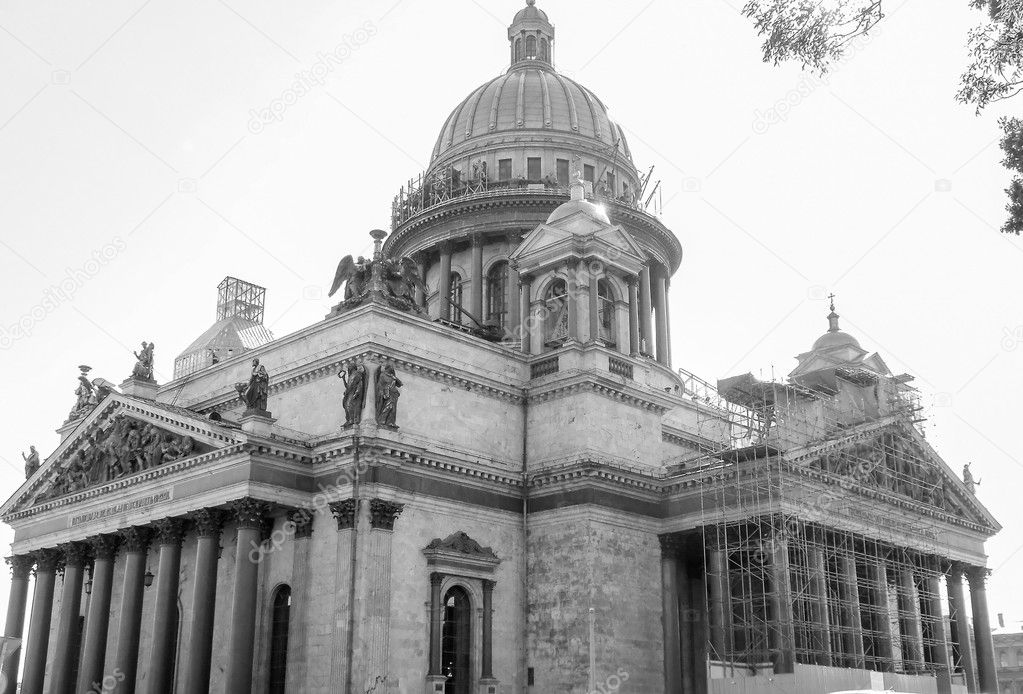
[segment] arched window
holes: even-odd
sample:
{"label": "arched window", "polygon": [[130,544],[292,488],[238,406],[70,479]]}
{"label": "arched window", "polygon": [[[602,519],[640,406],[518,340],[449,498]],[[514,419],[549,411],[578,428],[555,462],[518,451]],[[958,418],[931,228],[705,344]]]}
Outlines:
{"label": "arched window", "polygon": [[287,664],[288,636],[290,618],[291,596],[291,590],[289,586],[283,585],[276,589],[273,595],[271,621],[270,644],[269,679],[268,694],[285,694]]}
{"label": "arched window", "polygon": [[546,38],[542,38],[540,42],[540,59],[549,63],[551,59],[550,57],[549,42]]}
{"label": "arched window", "polygon": [[444,618],[442,636],[442,672],[446,677],[444,694],[470,694],[472,673],[471,660],[471,604],[467,593],[463,588],[456,586],[447,591],[444,602]]}
{"label": "arched window", "polygon": [[449,296],[450,306],[450,320],[455,323],[460,324],[463,322],[463,313],[459,310],[463,305],[463,282],[461,276],[456,272],[452,272],[450,278],[450,292]]}
{"label": "arched window", "polygon": [[530,35],[526,37],[526,59],[535,59],[537,56],[537,41],[535,36]]}
{"label": "arched window", "polygon": [[609,345],[613,347],[616,343],[615,318],[615,306],[614,299],[610,284],[605,278],[597,281],[598,299],[598,316],[599,338]]}
{"label": "arched window", "polygon": [[523,59],[522,44],[521,38],[516,38],[514,46],[515,56],[515,61],[519,61]]}
{"label": "arched window", "polygon": [[565,280],[557,278],[548,287],[545,294],[545,304],[546,314],[544,340],[546,346],[556,346],[568,338],[569,334],[568,317],[568,292]]}
{"label": "arched window", "polygon": [[487,277],[487,311],[486,320],[495,320],[498,326],[505,327],[508,312],[508,285],[509,267],[507,262],[498,262],[489,270]]}

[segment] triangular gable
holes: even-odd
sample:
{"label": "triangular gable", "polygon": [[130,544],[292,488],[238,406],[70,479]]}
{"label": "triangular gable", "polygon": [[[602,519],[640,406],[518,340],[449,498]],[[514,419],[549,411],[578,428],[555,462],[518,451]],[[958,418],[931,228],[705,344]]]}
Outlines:
{"label": "triangular gable", "polygon": [[633,255],[636,259],[641,260],[645,258],[645,253],[632,236],[619,225],[610,228],[606,228],[596,233],[595,236],[609,245],[623,252]]}
{"label": "triangular gable", "polygon": [[522,257],[527,256],[574,237],[572,233],[564,230],[542,224],[529,233],[510,256],[511,260],[515,261]]}
{"label": "triangular gable", "polygon": [[863,424],[843,431],[841,435],[802,450],[794,460],[851,483],[909,499],[997,532],[1001,527],[990,513],[965,486],[961,480],[915,428],[898,416]]}
{"label": "triangular gable", "polygon": [[0,517],[40,502],[85,490],[159,466],[197,456],[236,443],[236,434],[231,428],[208,421],[196,413],[180,408],[119,394],[110,394],[86,416],[0,509]]}

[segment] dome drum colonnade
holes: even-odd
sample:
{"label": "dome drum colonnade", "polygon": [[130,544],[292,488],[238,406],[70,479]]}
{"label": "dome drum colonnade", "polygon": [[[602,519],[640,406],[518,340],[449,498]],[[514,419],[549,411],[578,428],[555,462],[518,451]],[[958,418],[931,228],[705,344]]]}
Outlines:
{"label": "dome drum colonnade", "polygon": [[[495,302],[487,279],[495,264],[508,258],[521,240],[567,200],[570,182],[582,177],[588,195],[601,202],[614,222],[621,225],[645,251],[645,268],[630,277],[620,276],[622,324],[629,324],[629,340],[611,340],[619,351],[633,356],[648,355],[670,368],[670,278],[682,261],[682,248],[673,233],[636,203],[641,183],[622,129],[611,119],[603,102],[591,91],[559,73],[553,67],[554,28],[545,14],[531,2],[517,14],[508,31],[512,64],[505,73],[474,90],[445,121],[433,151],[429,171],[395,198],[392,231],[385,245],[385,254],[414,257],[430,290],[416,297],[435,319],[464,325],[472,321],[451,304],[456,304],[481,322],[497,321],[510,342],[517,342],[525,353],[540,353],[558,346],[529,336],[539,321],[522,320],[544,310],[545,297],[536,292],[551,276],[522,277],[510,262],[502,299]],[[589,329],[571,318],[583,315],[580,304],[593,305],[597,295],[588,296],[589,281],[572,267],[559,270],[561,277],[577,279],[566,299],[572,338],[596,342],[595,311],[590,311]]]}
{"label": "dome drum colonnade", "polygon": [[[45,677],[52,694],[93,691],[113,676],[119,692],[135,692],[143,611],[143,593],[153,578],[145,568],[151,545],[158,545],[158,559],[152,645],[144,690],[156,694],[169,691],[173,682],[178,622],[178,601],[181,548],[186,532],[195,532],[197,544],[192,581],[192,617],[184,668],[177,680],[186,692],[201,693],[209,691],[213,659],[214,619],[221,534],[225,524],[234,523],[236,551],[230,617],[230,640],[226,653],[226,691],[230,694],[247,694],[251,691],[255,645],[259,556],[243,548],[260,548],[272,516],[271,504],[247,497],[222,508],[203,508],[182,518],[164,518],[145,526],[136,526],[6,558],[13,572],[4,636],[21,639],[23,635],[30,574],[36,575],[21,694],[43,694]],[[123,589],[119,608],[112,672],[105,671],[115,567],[119,555],[123,556]],[[289,514],[295,525],[295,541],[311,538],[312,518],[301,512]],[[64,573],[55,644],[50,648],[56,575]],[[77,631],[83,589],[89,597],[80,644]],[[14,670],[3,694],[13,694],[17,674]],[[52,651],[53,661],[47,678],[47,656]],[[340,530],[343,520],[332,504]],[[84,572],[89,571],[89,583],[83,584]],[[72,680],[77,663],[77,682]]]}

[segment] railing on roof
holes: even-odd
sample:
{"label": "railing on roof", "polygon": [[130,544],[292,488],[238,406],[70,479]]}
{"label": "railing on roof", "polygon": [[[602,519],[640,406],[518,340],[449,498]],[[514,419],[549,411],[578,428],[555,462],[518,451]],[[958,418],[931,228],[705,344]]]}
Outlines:
{"label": "railing on roof", "polygon": [[[462,181],[458,177],[421,174],[403,186],[392,202],[392,231],[418,214],[452,200],[467,200],[504,195],[513,196],[524,192],[545,194],[555,198],[560,197],[568,200],[571,190],[549,177],[539,180],[519,178],[508,180],[493,180],[483,177]],[[595,202],[608,203],[646,213],[648,209],[631,194],[614,197],[607,189],[598,187],[592,197]],[[592,187],[593,183],[587,183],[588,189]]]}

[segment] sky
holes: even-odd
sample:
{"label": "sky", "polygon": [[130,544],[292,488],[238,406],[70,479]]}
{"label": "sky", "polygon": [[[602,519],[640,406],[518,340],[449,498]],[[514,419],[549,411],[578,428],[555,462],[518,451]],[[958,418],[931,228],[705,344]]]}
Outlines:
{"label": "sky", "polygon": [[[229,274],[267,287],[267,325],[279,338],[322,319],[331,306],[325,295],[339,257],[370,249],[369,229],[389,227],[390,201],[402,183],[422,170],[447,115],[472,89],[506,69],[506,27],[522,4],[517,0],[239,2],[235,0],[115,0],[76,3],[0,0],[0,310],[0,496],[8,497],[24,479],[21,453],[34,443],[45,457],[72,405],[79,363],[93,366],[91,375],[119,383],[129,375],[141,340],[156,342],[157,380],[170,381],[174,357],[214,321],[217,282]],[[557,28],[557,67],[598,94],[625,130],[640,170],[653,166],[663,188],[663,220],[681,239],[686,257],[671,283],[673,363],[710,381],[745,372],[782,379],[827,326],[827,294],[835,292],[843,326],[898,373],[911,373],[924,399],[927,437],[956,472],[972,461],[980,499],[1005,527],[989,544],[990,611],[1023,618],[1023,530],[1018,521],[1023,474],[1016,395],[1023,392],[1023,317],[1019,302],[1023,241],[999,234],[1009,176],[1000,164],[998,115],[1013,112],[1008,103],[979,115],[954,100],[969,29],[984,19],[964,1],[895,0],[882,24],[825,78],[761,62],[760,41],[736,0],[642,0],[638,2],[539,0]],[[6,603],[8,576],[2,572],[0,602]],[[292,99],[297,81],[313,85]]]}

